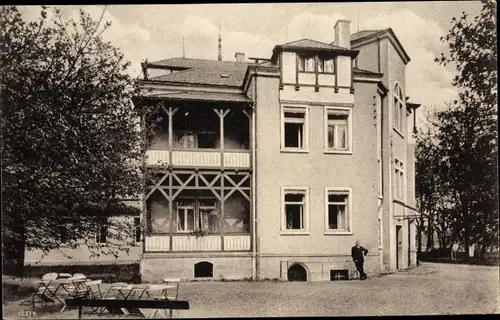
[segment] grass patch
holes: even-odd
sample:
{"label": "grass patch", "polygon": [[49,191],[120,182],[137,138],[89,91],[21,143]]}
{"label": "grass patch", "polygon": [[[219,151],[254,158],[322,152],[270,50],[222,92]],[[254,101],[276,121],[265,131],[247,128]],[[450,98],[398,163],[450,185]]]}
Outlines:
{"label": "grass patch", "polygon": [[5,279],[2,283],[3,295],[3,299],[4,303],[18,300],[27,299],[33,293],[36,291],[36,287],[30,282],[21,280],[15,280],[5,281]]}

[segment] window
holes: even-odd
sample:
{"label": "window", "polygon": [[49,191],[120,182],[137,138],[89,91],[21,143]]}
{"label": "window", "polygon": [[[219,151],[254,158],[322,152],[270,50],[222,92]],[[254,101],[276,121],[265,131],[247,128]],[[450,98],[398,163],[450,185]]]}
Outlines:
{"label": "window", "polygon": [[395,175],[394,179],[395,183],[395,198],[400,200],[404,200],[404,167],[402,162],[397,159],[395,159],[395,168],[394,173]]}
{"label": "window", "polygon": [[344,109],[326,108],[325,117],[325,151],[342,152],[351,152],[351,109]]}
{"label": "window", "polygon": [[330,270],[330,281],[348,280],[349,276],[349,274],[348,270]]}
{"label": "window", "polygon": [[211,232],[217,232],[218,221],[216,211],[216,201],[212,198],[208,198],[206,199],[182,199],[177,202],[177,214],[176,218],[177,226],[177,232],[190,232],[204,230]]}
{"label": "window", "polygon": [[286,149],[299,150],[307,150],[307,108],[298,108],[285,107],[283,110],[282,144],[282,148]]}
{"label": "window", "polygon": [[198,203],[198,224],[196,225],[197,229],[202,230],[208,230],[211,232],[216,232],[217,221],[217,217],[214,213],[216,210],[216,204],[214,199],[200,199]]}
{"label": "window", "polygon": [[318,60],[317,69],[318,73],[334,73],[334,59],[330,58],[318,58]]}
{"label": "window", "polygon": [[283,219],[282,230],[294,232],[299,231],[308,231],[308,219],[307,196],[308,190],[305,188],[282,188],[283,200]]}
{"label": "window", "polygon": [[135,219],[134,217],[134,224],[135,242],[140,242],[141,240],[141,223],[140,218],[136,217]]}
{"label": "window", "polygon": [[401,88],[397,82],[394,87],[393,98],[393,116],[394,120],[393,124],[394,128],[402,134],[403,132],[404,110],[405,110],[404,105],[405,107],[405,100],[404,100]]}
{"label": "window", "polygon": [[62,226],[60,227],[59,228],[59,235],[60,243],[63,244],[67,242],[68,240],[67,231],[66,227]]}
{"label": "window", "polygon": [[98,224],[97,227],[95,242],[99,244],[105,244],[107,241],[107,230],[108,232],[107,222],[105,221]]}
{"label": "window", "polygon": [[319,73],[323,73],[324,71],[324,60],[319,58],[317,61],[317,72]]}
{"label": "window", "polygon": [[177,202],[177,232],[185,232],[194,231],[195,217],[195,211],[194,200],[182,200]]}
{"label": "window", "polygon": [[335,233],[339,232],[346,233],[344,232],[352,233],[351,227],[350,200],[350,189],[327,188],[325,189],[326,205],[326,230]]}
{"label": "window", "polygon": [[308,56],[304,55],[298,55],[297,64],[298,62],[298,68],[299,72],[314,72],[315,62],[315,56],[309,55]]}

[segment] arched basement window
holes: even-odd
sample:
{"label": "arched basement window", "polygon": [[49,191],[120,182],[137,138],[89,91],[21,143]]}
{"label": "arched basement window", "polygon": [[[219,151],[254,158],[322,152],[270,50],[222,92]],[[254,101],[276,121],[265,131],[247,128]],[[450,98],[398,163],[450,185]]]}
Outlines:
{"label": "arched basement window", "polygon": [[195,278],[208,277],[213,277],[213,264],[209,262],[204,261],[202,262],[196,263],[194,266],[194,276]]}
{"label": "arched basement window", "polygon": [[307,272],[304,267],[298,264],[293,264],[288,270],[288,275],[287,273],[288,281],[307,281]]}

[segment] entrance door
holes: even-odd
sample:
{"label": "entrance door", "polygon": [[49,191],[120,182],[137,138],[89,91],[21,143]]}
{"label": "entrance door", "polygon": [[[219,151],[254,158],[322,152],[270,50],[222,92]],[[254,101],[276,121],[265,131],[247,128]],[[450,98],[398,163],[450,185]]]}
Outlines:
{"label": "entrance door", "polygon": [[400,262],[400,260],[402,257],[402,226],[396,226],[396,270],[399,270],[402,265]]}

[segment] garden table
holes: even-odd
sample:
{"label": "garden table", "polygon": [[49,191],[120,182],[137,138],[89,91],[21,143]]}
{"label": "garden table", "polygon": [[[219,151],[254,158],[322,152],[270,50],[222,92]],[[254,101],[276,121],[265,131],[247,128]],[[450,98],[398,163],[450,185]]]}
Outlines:
{"label": "garden table", "polygon": [[[146,295],[146,299],[161,300],[168,300],[168,290],[176,288],[177,287],[173,285],[157,284],[153,284],[148,286],[148,288],[142,293]],[[138,309],[146,318],[152,318],[162,309],[156,309],[149,311],[150,310]],[[165,316],[163,313],[162,317],[165,318]],[[155,295],[154,293],[160,293]],[[139,299],[143,296],[141,295]]]}

